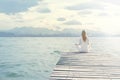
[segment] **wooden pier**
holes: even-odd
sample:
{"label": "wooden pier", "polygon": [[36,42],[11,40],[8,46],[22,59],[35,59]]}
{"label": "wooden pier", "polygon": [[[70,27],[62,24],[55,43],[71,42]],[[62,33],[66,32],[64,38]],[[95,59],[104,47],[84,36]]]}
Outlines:
{"label": "wooden pier", "polygon": [[53,71],[51,75],[50,80],[120,80],[120,58],[114,56],[110,54],[100,53],[102,54],[94,53],[87,53],[71,52],[66,52],[68,53],[63,53],[60,59],[56,65],[56,66]]}

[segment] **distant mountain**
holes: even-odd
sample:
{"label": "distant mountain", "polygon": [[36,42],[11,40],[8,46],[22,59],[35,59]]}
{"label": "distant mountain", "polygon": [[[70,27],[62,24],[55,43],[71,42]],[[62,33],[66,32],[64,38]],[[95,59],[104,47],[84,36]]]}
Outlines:
{"label": "distant mountain", "polygon": [[0,32],[0,37],[6,37],[8,36],[11,37],[15,35],[13,33],[5,32]]}
{"label": "distant mountain", "polygon": [[[64,29],[61,31],[57,30],[53,30],[45,28],[40,28],[26,27],[17,28],[19,27],[13,29],[5,31],[0,31],[0,37],[77,37],[81,35],[81,30],[79,29],[74,29],[68,28],[70,29]],[[94,37],[99,36],[108,36],[104,33],[99,31],[87,30],[86,30],[88,34],[88,36],[96,36]]]}

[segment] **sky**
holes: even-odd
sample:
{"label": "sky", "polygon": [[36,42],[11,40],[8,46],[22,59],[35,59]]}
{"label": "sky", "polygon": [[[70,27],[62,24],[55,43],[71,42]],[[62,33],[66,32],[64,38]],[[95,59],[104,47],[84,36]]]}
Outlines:
{"label": "sky", "polygon": [[0,30],[6,30],[18,27],[37,27],[35,28],[41,27],[51,29],[63,29],[67,28],[82,29],[87,29],[101,31],[111,34],[120,34],[120,0],[0,0]]}

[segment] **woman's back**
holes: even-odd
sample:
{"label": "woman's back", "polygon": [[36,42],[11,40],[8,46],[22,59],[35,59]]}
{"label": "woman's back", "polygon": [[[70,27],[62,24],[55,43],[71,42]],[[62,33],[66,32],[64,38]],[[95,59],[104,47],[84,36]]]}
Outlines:
{"label": "woman's back", "polygon": [[86,38],[85,42],[81,36],[80,42],[81,48],[80,47],[80,52],[88,52],[88,48],[89,42],[88,38]]}
{"label": "woman's back", "polygon": [[86,33],[85,30],[83,30],[81,36],[80,41],[79,45],[80,43],[80,52],[88,52],[88,49],[89,41]]}

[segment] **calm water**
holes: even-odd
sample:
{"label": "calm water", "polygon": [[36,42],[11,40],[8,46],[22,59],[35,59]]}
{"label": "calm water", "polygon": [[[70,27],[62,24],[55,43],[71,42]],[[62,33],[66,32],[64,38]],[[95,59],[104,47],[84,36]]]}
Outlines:
{"label": "calm water", "polygon": [[[63,37],[53,38],[55,37],[47,38],[48,37],[40,38],[30,38],[32,37],[26,38],[14,38],[4,37],[6,38],[0,37],[0,80],[48,80],[48,79],[53,68],[60,57],[60,53],[63,52],[74,52],[78,51],[76,48],[75,43],[78,43],[79,39],[79,38],[72,38],[66,37],[68,38]],[[90,40],[92,48],[90,52],[93,52],[97,54],[111,54],[116,57],[120,57],[120,38],[118,37],[108,38],[98,37],[100,38],[91,37]]]}

